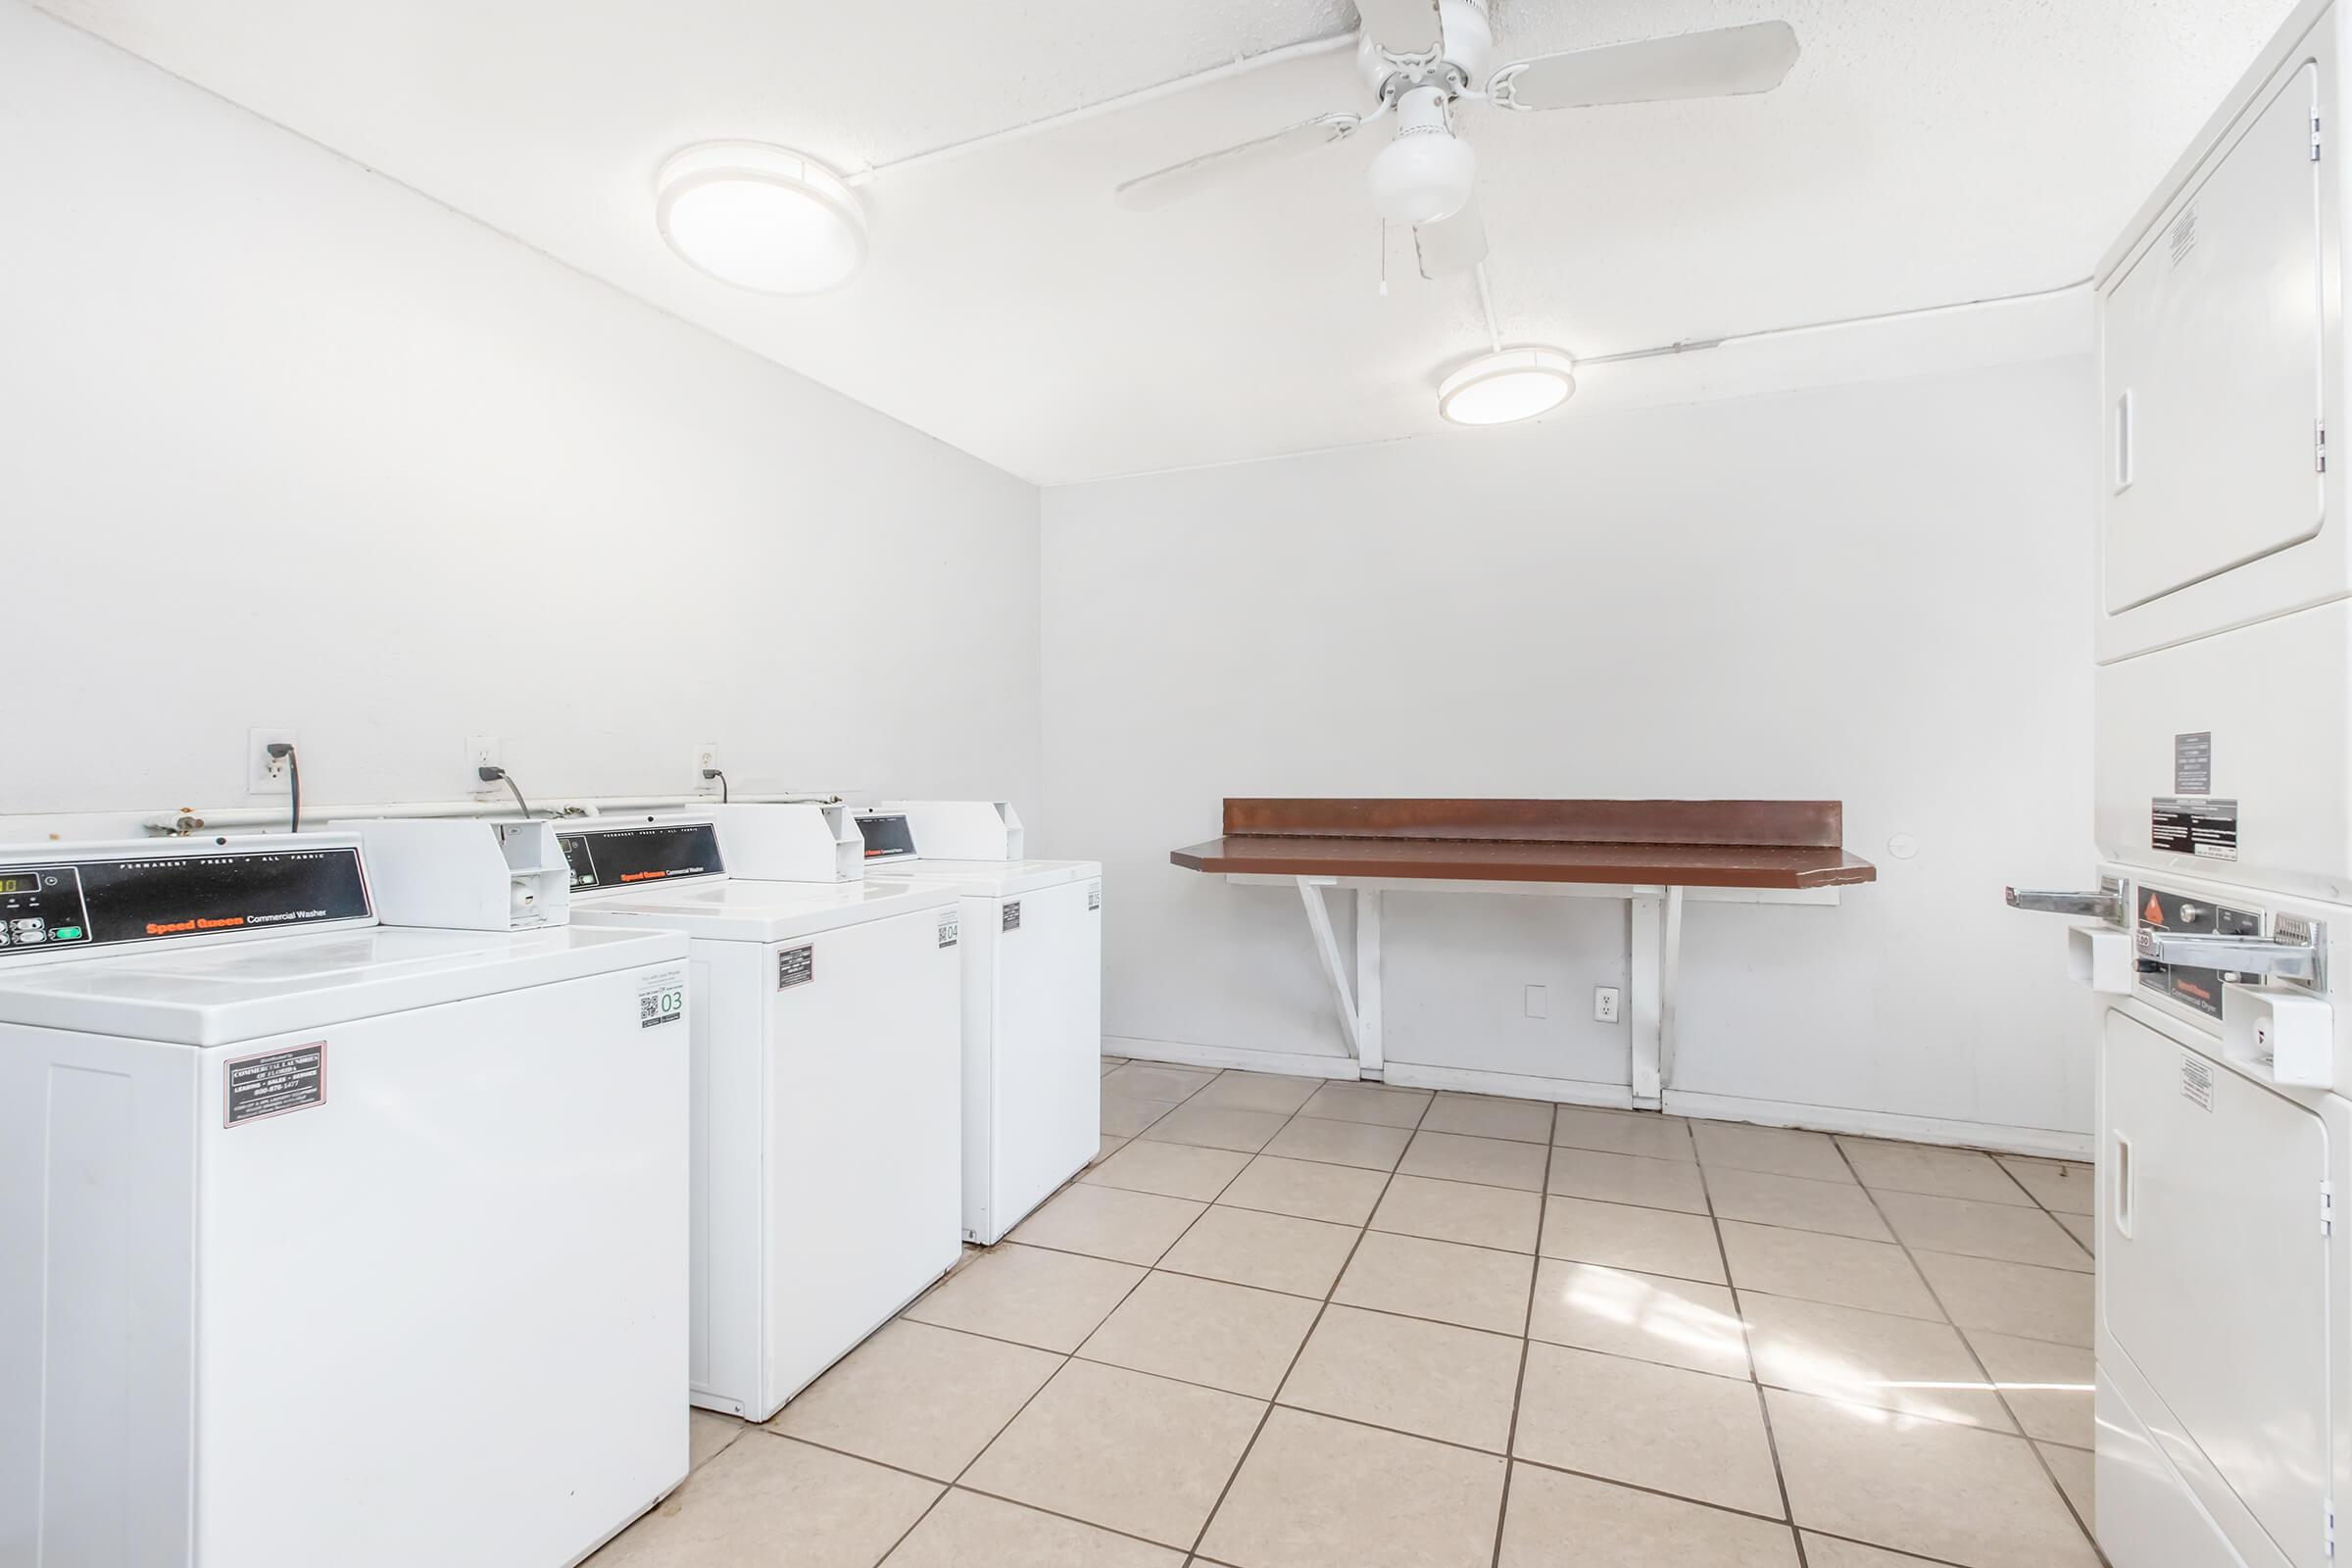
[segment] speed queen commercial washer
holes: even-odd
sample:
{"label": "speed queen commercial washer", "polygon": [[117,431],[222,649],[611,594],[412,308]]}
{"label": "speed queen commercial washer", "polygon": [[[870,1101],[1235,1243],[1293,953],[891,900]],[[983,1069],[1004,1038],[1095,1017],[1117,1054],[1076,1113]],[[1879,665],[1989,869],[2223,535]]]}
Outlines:
{"label": "speed queen commercial washer", "polygon": [[[959,1253],[959,977],[956,893],[934,885],[764,881],[730,875],[710,817],[590,818],[558,827],[570,867],[573,923],[683,933],[690,940],[694,1026],[691,1398],[697,1405],[762,1421],[951,1267]],[[744,806],[733,838],[744,847],[786,838],[796,820],[814,835],[815,861],[831,868],[840,814],[816,807]]]}
{"label": "speed queen commercial washer", "polygon": [[0,1562],[81,1568],[566,1568],[664,1495],[686,1473],[686,944],[671,934],[554,929],[513,934],[379,926],[360,850],[347,836],[0,849]]}

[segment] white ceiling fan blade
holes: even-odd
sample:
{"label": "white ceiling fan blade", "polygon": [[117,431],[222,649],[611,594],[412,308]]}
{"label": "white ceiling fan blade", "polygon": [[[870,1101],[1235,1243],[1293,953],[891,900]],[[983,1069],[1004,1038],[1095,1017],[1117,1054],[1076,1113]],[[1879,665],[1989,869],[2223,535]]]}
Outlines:
{"label": "white ceiling fan blade", "polygon": [[1488,258],[1490,245],[1475,191],[1466,204],[1452,217],[1431,223],[1414,226],[1414,234],[1420,271],[1426,279],[1436,280],[1473,269]]}
{"label": "white ceiling fan blade", "polygon": [[1499,106],[1516,110],[1544,110],[1761,93],[1778,87],[1797,59],[1800,49],[1793,29],[1785,22],[1775,21],[1567,52],[1504,66],[1493,74],[1488,92]]}
{"label": "white ceiling fan blade", "polygon": [[1131,211],[1152,211],[1196,195],[1274,164],[1290,160],[1351,134],[1365,122],[1353,114],[1341,113],[1325,116],[1221,151],[1206,154],[1123,183],[1115,189],[1116,204]]}
{"label": "white ceiling fan blade", "polygon": [[1425,55],[1439,44],[1442,26],[1436,0],[1355,0],[1363,35],[1391,55],[1409,56]]}

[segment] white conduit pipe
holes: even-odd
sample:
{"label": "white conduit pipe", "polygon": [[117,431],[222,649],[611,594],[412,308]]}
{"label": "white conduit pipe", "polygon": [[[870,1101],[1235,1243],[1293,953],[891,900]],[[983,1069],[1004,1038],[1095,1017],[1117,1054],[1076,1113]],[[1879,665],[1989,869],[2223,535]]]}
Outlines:
{"label": "white conduit pipe", "polygon": [[[338,819],[405,817],[460,818],[509,816],[515,810],[510,799],[476,800],[306,807],[305,816],[322,823]],[[215,808],[191,808],[142,818],[142,825],[152,832],[174,835],[224,829],[277,827],[287,819],[284,807],[243,807]],[[534,811],[541,816],[591,816],[612,812],[654,809],[688,809],[720,804],[716,795],[576,798],[535,804]],[[840,793],[795,793],[791,794],[749,794],[735,799],[735,804],[835,804],[844,800]]]}

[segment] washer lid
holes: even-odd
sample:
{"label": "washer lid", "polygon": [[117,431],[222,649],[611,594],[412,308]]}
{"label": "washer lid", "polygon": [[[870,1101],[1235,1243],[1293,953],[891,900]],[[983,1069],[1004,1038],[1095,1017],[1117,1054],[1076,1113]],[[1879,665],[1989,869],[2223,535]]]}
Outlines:
{"label": "washer lid", "polygon": [[953,908],[958,893],[950,883],[893,877],[838,883],[761,882],[736,879],[576,899],[572,906],[573,923],[673,930],[697,939],[769,943],[925,909]]}
{"label": "washer lid", "polygon": [[659,934],[561,928],[512,934],[375,927],[180,952],[154,950],[31,967],[0,976],[0,1022],[196,1046],[228,1044],[602,974],[685,956],[684,942]]}
{"label": "washer lid", "polygon": [[1100,861],[1029,859],[1000,860],[937,859],[921,858],[894,865],[885,872],[869,872],[869,882],[914,880],[945,884],[964,894],[979,896],[1007,896],[1079,881],[1099,879],[1102,874]]}

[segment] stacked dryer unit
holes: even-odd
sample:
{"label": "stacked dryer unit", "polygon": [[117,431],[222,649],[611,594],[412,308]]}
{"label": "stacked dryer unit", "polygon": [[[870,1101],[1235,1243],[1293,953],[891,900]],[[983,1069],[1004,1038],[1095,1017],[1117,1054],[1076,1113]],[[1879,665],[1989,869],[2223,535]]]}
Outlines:
{"label": "stacked dryer unit", "polygon": [[503,916],[485,931],[393,929],[380,921],[361,845],[349,834],[0,849],[0,1562],[87,1568],[568,1567],[651,1506],[686,1475],[687,942],[660,930],[507,929],[512,868],[482,823],[449,864],[449,898],[496,902]]}
{"label": "stacked dryer unit", "polygon": [[2343,324],[2344,167],[2352,155],[2345,6],[2302,5],[2103,263],[2097,278],[2104,438],[2096,628],[2096,891],[2011,895],[2018,906],[2094,916],[2071,933],[2077,974],[2098,990],[2096,1533],[2115,1568],[2320,1568],[2336,1554],[2337,1510],[2352,1499],[2352,550],[2341,463],[2330,458],[2330,423],[2347,391]]}
{"label": "stacked dryer unit", "polygon": [[1027,859],[1022,825],[1008,802],[891,802],[858,814],[869,875],[898,872],[954,887],[960,899],[962,934],[963,1237],[978,1245],[991,1246],[1098,1154],[1100,1147],[1101,1004],[1102,874],[1100,862]]}
{"label": "stacked dryer unit", "polygon": [[693,1031],[690,1398],[700,1406],[762,1421],[955,1264],[959,1252],[959,960],[956,894],[942,885],[863,880],[860,841],[843,807],[742,804],[679,815],[589,817],[559,824],[575,925],[682,934],[690,944]]}

